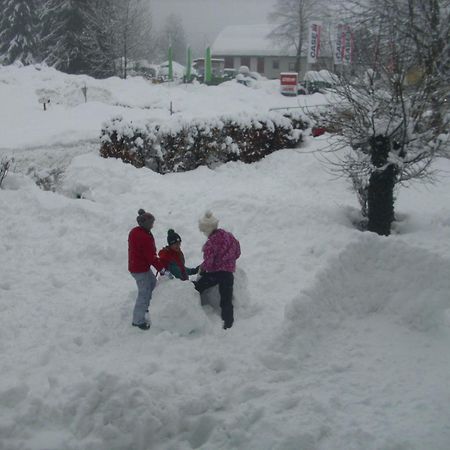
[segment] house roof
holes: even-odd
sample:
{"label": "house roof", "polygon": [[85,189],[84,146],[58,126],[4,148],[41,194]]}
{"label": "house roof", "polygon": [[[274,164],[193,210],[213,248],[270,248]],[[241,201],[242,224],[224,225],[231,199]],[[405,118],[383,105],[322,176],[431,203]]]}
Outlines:
{"label": "house roof", "polygon": [[268,37],[274,26],[266,23],[259,25],[229,26],[223,29],[217,37],[212,46],[212,53],[215,55],[246,56],[295,56],[295,49],[292,48],[288,50],[282,46],[276,43]]}

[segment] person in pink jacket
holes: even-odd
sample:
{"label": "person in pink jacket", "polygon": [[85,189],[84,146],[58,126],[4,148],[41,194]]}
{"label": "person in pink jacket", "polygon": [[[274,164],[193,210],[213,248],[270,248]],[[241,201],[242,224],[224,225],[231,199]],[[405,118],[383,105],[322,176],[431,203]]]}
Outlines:
{"label": "person in pink jacket", "polygon": [[237,260],[241,254],[239,241],[230,233],[218,227],[218,220],[213,216],[212,212],[207,211],[203,217],[199,220],[199,230],[207,236],[207,240],[203,247],[203,256],[204,260],[200,266],[200,271],[201,275],[200,279],[194,282],[196,290],[201,293],[205,290],[215,285],[219,285],[221,314],[224,329],[232,328],[234,320],[234,315],[232,299],[233,295],[234,275]]}

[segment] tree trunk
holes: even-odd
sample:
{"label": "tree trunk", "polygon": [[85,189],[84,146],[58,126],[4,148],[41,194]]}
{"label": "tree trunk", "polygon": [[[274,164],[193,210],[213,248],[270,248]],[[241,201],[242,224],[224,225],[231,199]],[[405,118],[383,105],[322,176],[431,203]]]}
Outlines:
{"label": "tree trunk", "polygon": [[384,236],[390,235],[391,229],[391,225],[394,219],[394,189],[397,170],[394,164],[389,164],[384,170],[373,172],[369,180],[368,195],[368,230]]}
{"label": "tree trunk", "polygon": [[376,136],[370,141],[371,148],[372,164],[377,168],[371,175],[369,180],[368,195],[368,230],[384,236],[390,235],[391,229],[391,225],[394,219],[394,189],[397,173],[397,168],[395,164],[389,164],[388,159],[390,147],[390,143],[388,138],[384,136]]}
{"label": "tree trunk", "polygon": [[300,33],[298,40],[297,50],[296,54],[295,67],[295,72],[297,72],[299,76],[299,80],[300,79],[301,61],[302,52],[303,42],[302,36]]}

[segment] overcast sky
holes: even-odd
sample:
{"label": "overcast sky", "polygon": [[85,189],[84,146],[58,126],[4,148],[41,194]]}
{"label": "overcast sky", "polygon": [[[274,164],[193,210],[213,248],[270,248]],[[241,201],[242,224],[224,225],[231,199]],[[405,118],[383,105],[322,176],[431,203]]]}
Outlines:
{"label": "overcast sky", "polygon": [[267,23],[267,15],[273,7],[275,0],[150,0],[152,7],[154,28],[159,28],[169,14],[176,13],[181,16],[186,33],[191,45],[195,48],[211,45],[214,39],[224,26],[231,25],[259,24]]}

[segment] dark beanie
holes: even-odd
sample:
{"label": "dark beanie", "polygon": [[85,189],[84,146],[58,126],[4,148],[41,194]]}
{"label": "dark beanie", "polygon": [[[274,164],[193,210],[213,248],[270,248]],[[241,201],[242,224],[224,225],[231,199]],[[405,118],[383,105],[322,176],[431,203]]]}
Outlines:
{"label": "dark beanie", "polygon": [[178,242],[181,242],[181,238],[173,229],[169,229],[167,235],[167,239],[168,245],[171,245]]}
{"label": "dark beanie", "polygon": [[140,209],[139,209],[137,218],[136,218],[138,225],[148,230],[153,223],[155,219],[153,215],[150,213],[144,211],[146,210]]}

